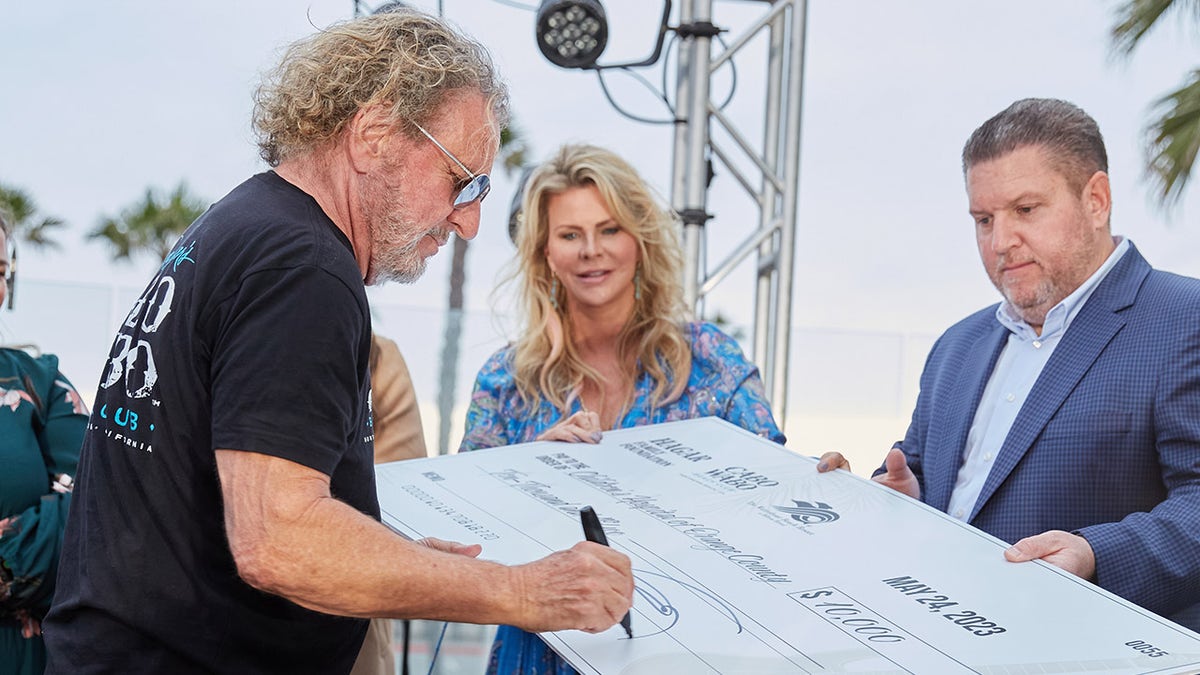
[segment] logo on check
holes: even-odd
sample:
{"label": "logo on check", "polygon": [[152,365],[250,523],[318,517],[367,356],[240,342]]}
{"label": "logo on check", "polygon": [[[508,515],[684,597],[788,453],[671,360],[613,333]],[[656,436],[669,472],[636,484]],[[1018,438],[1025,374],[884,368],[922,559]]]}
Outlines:
{"label": "logo on check", "polygon": [[838,520],[840,516],[830,505],[822,502],[809,503],[804,501],[792,500],[795,506],[775,506],[774,508],[789,514],[791,518],[804,524],[816,524],[832,522]]}

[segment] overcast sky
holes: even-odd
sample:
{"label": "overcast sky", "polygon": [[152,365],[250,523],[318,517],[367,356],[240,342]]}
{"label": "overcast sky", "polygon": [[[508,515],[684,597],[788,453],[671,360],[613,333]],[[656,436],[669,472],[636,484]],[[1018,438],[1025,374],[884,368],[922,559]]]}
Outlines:
{"label": "overcast sky", "polygon": [[[1156,267],[1200,277],[1200,190],[1193,185],[1172,217],[1152,207],[1142,170],[1141,132],[1151,104],[1200,63],[1200,44],[1179,22],[1160,31],[1129,61],[1112,59],[1107,42],[1114,3],[1085,0],[962,2],[958,0],[813,0],[808,7],[794,324],[823,331],[933,336],[964,315],[997,299],[978,262],[959,164],[961,145],[975,127],[1019,97],[1050,96],[1072,100],[1096,117],[1108,143],[1115,205],[1114,232],[1129,236]],[[150,278],[153,261],[112,266],[102,245],[81,240],[103,214],[114,215],[150,187],[168,189],[183,181],[205,200],[216,200],[250,174],[262,170],[249,125],[252,89],[286,43],[352,14],[352,0],[280,0],[180,2],[116,0],[100,3],[0,3],[0,182],[27,190],[45,213],[68,221],[65,252],[43,255],[23,249],[22,277],[48,281],[109,281],[138,289]],[[443,0],[445,15],[490,48],[512,88],[516,120],[539,159],[567,140],[607,145],[632,160],[664,195],[669,191],[671,128],[623,119],[604,99],[593,74],[558,69],[541,58],[533,38],[533,13],[492,0]],[[513,182],[498,171],[468,268],[468,307],[487,312],[496,274],[513,253],[505,232]],[[746,236],[757,216],[719,165],[710,200],[710,265]],[[608,61],[645,56],[661,5],[643,0],[605,0],[612,26]],[[760,133],[762,52],[752,50],[736,58],[738,83],[729,112],[752,139]],[[443,307],[449,255],[443,253],[418,285],[373,290],[377,304]],[[744,270],[717,290],[709,306],[748,324],[751,281]],[[619,102],[641,115],[662,118],[667,112],[640,84],[616,74],[609,81]],[[713,19],[732,33],[766,11],[766,3],[716,0]],[[794,353],[792,367],[832,378],[862,365],[849,346],[816,368]],[[713,79],[714,96],[729,90],[727,71]],[[916,390],[914,373],[898,395],[902,400]],[[661,82],[661,66],[643,71],[652,83]],[[436,12],[436,0],[413,3]]]}

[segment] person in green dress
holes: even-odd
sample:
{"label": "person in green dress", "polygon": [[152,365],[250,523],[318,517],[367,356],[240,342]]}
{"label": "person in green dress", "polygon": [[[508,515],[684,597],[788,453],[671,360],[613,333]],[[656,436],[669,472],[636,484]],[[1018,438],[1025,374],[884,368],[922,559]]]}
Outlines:
{"label": "person in green dress", "polygon": [[[48,354],[34,356],[21,349],[0,347],[0,673],[15,675],[42,673],[47,659],[39,623],[50,607],[72,482],[88,417],[85,405],[70,382],[59,371],[57,357]],[[0,306],[4,306],[12,280],[9,227],[0,215]]]}

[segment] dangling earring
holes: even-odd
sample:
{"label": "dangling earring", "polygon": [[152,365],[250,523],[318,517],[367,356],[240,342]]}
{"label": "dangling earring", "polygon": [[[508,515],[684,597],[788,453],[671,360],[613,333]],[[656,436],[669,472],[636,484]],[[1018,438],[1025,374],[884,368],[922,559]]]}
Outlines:
{"label": "dangling earring", "polygon": [[639,264],[635,270],[634,282],[635,294],[635,301],[641,301],[641,268]]}
{"label": "dangling earring", "polygon": [[552,308],[556,310],[558,309],[557,295],[558,291],[558,279],[552,272],[552,281],[550,289],[550,300]]}

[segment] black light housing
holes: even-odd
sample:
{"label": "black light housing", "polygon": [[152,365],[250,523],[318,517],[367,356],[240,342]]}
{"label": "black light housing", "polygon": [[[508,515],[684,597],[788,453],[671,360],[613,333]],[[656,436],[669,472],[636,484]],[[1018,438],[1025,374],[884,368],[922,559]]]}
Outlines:
{"label": "black light housing", "polygon": [[539,49],[550,62],[560,67],[585,69],[594,65],[606,47],[608,27],[605,12],[599,0],[542,0],[537,12],[536,35]]}
{"label": "black light housing", "polygon": [[515,244],[517,243],[518,230],[521,223],[521,216],[525,189],[532,173],[536,166],[526,166],[522,170],[514,195],[510,204],[510,213],[508,227],[508,232],[510,240]]}

